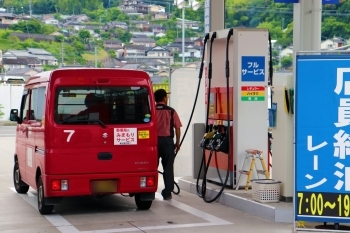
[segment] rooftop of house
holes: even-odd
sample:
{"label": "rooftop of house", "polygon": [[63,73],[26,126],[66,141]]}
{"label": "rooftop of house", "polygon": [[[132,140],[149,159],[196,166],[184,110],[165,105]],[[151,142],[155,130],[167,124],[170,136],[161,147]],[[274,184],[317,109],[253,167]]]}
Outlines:
{"label": "rooftop of house", "polygon": [[117,39],[113,40],[106,40],[105,39],[104,44],[122,44],[122,42]]}
{"label": "rooftop of house", "polygon": [[0,17],[15,18],[16,17],[13,13],[1,12],[0,15]]}
{"label": "rooftop of house", "polygon": [[132,38],[130,39],[134,42],[145,43],[155,43],[155,40],[152,38]]}
{"label": "rooftop of house", "polygon": [[3,64],[14,65],[26,65],[30,64],[35,65],[39,65],[40,63],[40,61],[35,57],[25,57],[9,58],[3,57]]}
{"label": "rooftop of house", "polygon": [[7,75],[21,75],[33,70],[34,71],[38,72],[37,73],[40,71],[33,68],[16,68],[18,69],[13,69],[6,72]]}
{"label": "rooftop of house", "polygon": [[128,50],[129,49],[131,49],[146,50],[147,48],[143,45],[127,45],[124,47]]}

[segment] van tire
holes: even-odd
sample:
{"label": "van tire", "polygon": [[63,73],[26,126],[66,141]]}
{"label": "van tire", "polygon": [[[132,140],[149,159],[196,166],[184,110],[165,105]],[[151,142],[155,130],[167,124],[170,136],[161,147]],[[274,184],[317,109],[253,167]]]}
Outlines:
{"label": "van tire", "polygon": [[135,202],[139,210],[147,210],[151,207],[152,203],[152,200],[148,201],[142,201],[140,197],[140,194],[136,194],[135,197]]}
{"label": "van tire", "polygon": [[[17,193],[24,194],[28,192],[29,188],[29,186],[24,183],[21,179],[21,177],[18,162],[15,162],[13,172],[13,176],[14,186]],[[23,185],[24,184],[26,185]]]}
{"label": "van tire", "polygon": [[41,176],[40,176],[38,180],[38,184],[37,185],[38,189],[37,193],[38,207],[39,212],[43,215],[51,214],[53,210],[54,206],[52,205],[46,205],[45,203],[44,188]]}

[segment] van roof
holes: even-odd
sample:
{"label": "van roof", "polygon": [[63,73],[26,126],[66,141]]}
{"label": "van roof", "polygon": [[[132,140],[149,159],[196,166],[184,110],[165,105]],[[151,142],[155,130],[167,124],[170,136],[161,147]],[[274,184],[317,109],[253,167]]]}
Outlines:
{"label": "van roof", "polygon": [[99,71],[108,70],[115,70],[126,71],[142,73],[146,73],[145,71],[139,70],[128,69],[118,68],[92,68],[76,67],[72,67],[70,68],[61,68],[49,71],[43,71],[45,72],[38,73],[32,76],[27,80],[26,85],[30,85],[36,83],[38,83],[49,82],[53,72],[58,72],[62,71],[71,70],[77,71],[78,70],[83,71],[90,70],[94,70],[98,69]]}

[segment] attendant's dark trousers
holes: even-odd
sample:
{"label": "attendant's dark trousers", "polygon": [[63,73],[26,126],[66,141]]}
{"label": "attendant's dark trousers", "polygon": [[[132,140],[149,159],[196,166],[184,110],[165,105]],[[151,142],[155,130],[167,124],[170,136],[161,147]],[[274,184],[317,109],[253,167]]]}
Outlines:
{"label": "attendant's dark trousers", "polygon": [[158,157],[161,158],[161,162],[163,167],[163,178],[165,187],[162,192],[162,196],[165,198],[169,197],[174,188],[174,171],[173,167],[175,156],[175,146],[172,137],[158,137]]}

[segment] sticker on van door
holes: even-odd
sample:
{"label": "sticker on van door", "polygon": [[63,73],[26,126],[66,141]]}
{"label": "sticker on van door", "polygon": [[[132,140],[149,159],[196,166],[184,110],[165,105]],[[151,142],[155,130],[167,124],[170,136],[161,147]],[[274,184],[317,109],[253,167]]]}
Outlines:
{"label": "sticker on van door", "polygon": [[114,145],[137,145],[137,128],[114,128]]}
{"label": "sticker on van door", "polygon": [[26,155],[27,153],[27,165],[30,167],[32,167],[32,158],[33,152],[32,148],[27,147],[26,153],[27,151]]}

